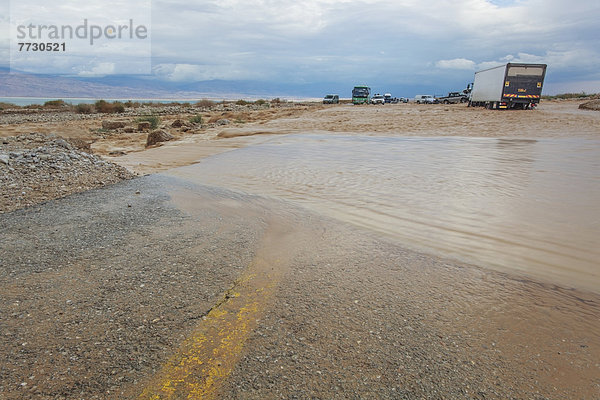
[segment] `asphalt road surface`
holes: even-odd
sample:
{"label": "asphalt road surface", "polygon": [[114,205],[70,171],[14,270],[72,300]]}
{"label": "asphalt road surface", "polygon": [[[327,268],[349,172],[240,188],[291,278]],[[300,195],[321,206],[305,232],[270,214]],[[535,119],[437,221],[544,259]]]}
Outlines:
{"label": "asphalt road surface", "polygon": [[198,185],[163,175],[152,175],[1,215],[0,225],[0,399],[40,399],[329,398],[451,399],[476,398],[527,399],[600,398],[600,303],[597,294],[575,292],[410,251],[391,240],[278,201]]}

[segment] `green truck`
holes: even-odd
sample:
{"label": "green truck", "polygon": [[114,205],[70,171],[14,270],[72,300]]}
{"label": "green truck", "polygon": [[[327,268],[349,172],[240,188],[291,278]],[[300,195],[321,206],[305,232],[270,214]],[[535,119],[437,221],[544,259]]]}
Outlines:
{"label": "green truck", "polygon": [[353,88],[352,93],[352,103],[356,105],[357,104],[370,104],[371,96],[370,97],[371,91],[370,87],[363,85],[358,85]]}

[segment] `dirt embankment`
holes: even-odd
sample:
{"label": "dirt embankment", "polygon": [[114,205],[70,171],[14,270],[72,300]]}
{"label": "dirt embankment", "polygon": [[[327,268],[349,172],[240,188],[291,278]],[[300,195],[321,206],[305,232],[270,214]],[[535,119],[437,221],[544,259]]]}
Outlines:
{"label": "dirt embankment", "polygon": [[579,105],[579,109],[590,110],[600,111],[600,99],[596,99]]}

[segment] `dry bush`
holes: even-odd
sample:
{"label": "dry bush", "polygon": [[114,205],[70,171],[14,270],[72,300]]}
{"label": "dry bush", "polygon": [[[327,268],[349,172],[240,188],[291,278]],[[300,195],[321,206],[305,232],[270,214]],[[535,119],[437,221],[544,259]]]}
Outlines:
{"label": "dry bush", "polygon": [[136,123],[143,122],[149,122],[150,124],[151,129],[157,129],[161,121],[159,117],[154,115],[147,115],[136,119]]}
{"label": "dry bush", "polygon": [[9,109],[11,109],[20,108],[20,107],[16,105],[11,103],[1,102],[0,103],[0,110]]}
{"label": "dry bush", "polygon": [[93,112],[94,111],[94,107],[90,104],[80,103],[75,106],[75,111],[78,113],[85,114],[89,114]]}
{"label": "dry bush", "polygon": [[43,106],[45,108],[52,108],[50,109],[62,108],[68,106],[63,100],[59,99],[60,100],[56,100],[46,101]]}
{"label": "dry bush", "polygon": [[139,102],[134,102],[131,100],[129,100],[124,103],[124,105],[125,107],[130,108],[137,108],[141,107],[141,103]]}
{"label": "dry bush", "polygon": [[95,108],[97,112],[102,113],[123,113],[125,110],[123,103],[116,101],[112,103],[107,102],[103,100],[98,100],[95,104]]}
{"label": "dry bush", "polygon": [[210,108],[215,105],[215,102],[207,99],[202,99],[196,103],[196,106],[204,108]]}
{"label": "dry bush", "polygon": [[190,118],[190,122],[196,124],[201,124],[203,123],[203,119],[201,115],[196,115]]}

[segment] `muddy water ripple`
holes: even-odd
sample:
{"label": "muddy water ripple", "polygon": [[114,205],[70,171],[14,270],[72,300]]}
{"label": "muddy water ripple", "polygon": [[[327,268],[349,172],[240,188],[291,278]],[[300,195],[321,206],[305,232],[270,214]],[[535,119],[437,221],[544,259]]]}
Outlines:
{"label": "muddy water ripple", "polygon": [[600,140],[578,139],[542,139],[538,140],[483,138],[425,138],[342,136],[305,134],[279,137],[268,142],[211,157],[198,164],[170,172],[206,184],[223,186],[251,193],[287,199],[344,221],[391,236],[410,248],[506,271],[514,271],[550,282],[600,292]]}

